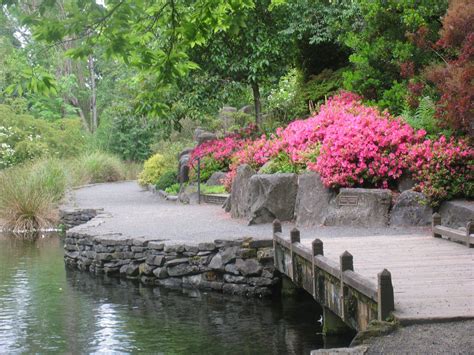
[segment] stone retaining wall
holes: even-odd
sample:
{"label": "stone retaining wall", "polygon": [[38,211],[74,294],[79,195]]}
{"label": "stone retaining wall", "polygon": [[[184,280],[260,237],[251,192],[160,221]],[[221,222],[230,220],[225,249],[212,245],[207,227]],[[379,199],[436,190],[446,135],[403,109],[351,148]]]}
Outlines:
{"label": "stone retaining wall", "polygon": [[70,208],[65,209],[60,209],[60,223],[64,225],[67,230],[71,228],[85,223],[96,217],[99,211],[100,210],[94,209],[88,209]]}
{"label": "stone retaining wall", "polygon": [[131,239],[116,235],[97,237],[75,232],[69,231],[65,239],[65,262],[67,266],[99,275],[103,274],[137,280],[146,285],[206,289],[250,297],[262,297],[271,295],[279,290],[280,278],[273,264],[272,240],[217,240],[211,243],[202,243],[195,245],[177,244],[171,245],[159,240],[147,240],[143,238]]}

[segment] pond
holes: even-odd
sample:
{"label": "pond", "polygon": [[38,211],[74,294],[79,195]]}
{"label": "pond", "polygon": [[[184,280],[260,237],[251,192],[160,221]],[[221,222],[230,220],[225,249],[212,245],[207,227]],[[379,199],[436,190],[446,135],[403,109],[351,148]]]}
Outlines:
{"label": "pond", "polygon": [[323,347],[346,346],[351,338],[323,338],[318,320],[322,310],[311,298],[305,295],[281,300],[259,300],[234,297],[211,292],[207,293],[190,290],[173,290],[161,288],[147,288],[128,281],[91,276],[90,274],[66,269],[63,262],[62,240],[59,236],[49,235],[30,241],[0,234],[0,353],[66,353],[120,352],[125,353],[148,352],[168,354],[309,354],[310,350]]}

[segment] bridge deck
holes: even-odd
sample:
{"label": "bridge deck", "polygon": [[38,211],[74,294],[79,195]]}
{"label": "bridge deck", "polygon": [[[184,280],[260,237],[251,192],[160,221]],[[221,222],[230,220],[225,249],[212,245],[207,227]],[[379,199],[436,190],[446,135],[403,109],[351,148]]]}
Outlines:
{"label": "bridge deck", "polygon": [[[474,248],[470,249],[463,245],[425,235],[413,235],[383,236],[379,235],[371,237],[334,237],[320,238],[324,244],[324,255],[330,259],[338,261],[341,254],[347,249],[354,257],[354,270],[377,283],[377,273],[386,268],[391,272],[395,299],[395,316],[401,320],[422,320],[439,319],[474,318]],[[305,239],[303,234],[301,242],[311,250],[312,239]]]}

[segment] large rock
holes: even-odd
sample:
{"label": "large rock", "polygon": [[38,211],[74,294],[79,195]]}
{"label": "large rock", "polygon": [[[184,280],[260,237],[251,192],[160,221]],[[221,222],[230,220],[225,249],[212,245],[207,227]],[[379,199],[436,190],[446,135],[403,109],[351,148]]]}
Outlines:
{"label": "large rock", "polygon": [[217,139],[217,136],[213,133],[205,131],[202,132],[200,132],[197,136],[196,134],[196,139],[197,145],[200,145],[205,142]]}
{"label": "large rock", "polygon": [[328,211],[330,200],[336,195],[333,191],[325,187],[321,180],[319,174],[312,172],[302,174],[298,178],[298,189],[295,207],[295,215],[297,226],[324,224]]}
{"label": "large rock", "polygon": [[391,212],[390,220],[390,224],[396,226],[425,226],[431,224],[432,215],[433,211],[428,202],[429,202],[425,195],[421,193],[408,190],[401,193],[396,202]]}
{"label": "large rock", "polygon": [[199,200],[199,196],[197,192],[197,186],[193,185],[183,185],[178,195],[178,199],[181,203],[186,204],[198,204]]}
{"label": "large rock", "polygon": [[276,218],[282,221],[292,220],[294,215],[296,197],[297,193],[297,184],[298,178],[296,174],[286,173],[280,174],[267,174],[255,175],[250,178],[250,199],[251,203],[249,224],[255,224],[271,222]]}
{"label": "large rock", "polygon": [[189,167],[190,153],[183,153],[185,154],[180,154],[179,158],[178,169],[178,181],[181,183],[185,183],[189,181]]}
{"label": "large rock", "polygon": [[250,179],[257,173],[248,165],[245,164],[238,167],[237,172],[232,184],[230,204],[231,206],[231,214],[232,218],[247,218],[250,213],[250,195],[249,191]]}
{"label": "large rock", "polygon": [[239,113],[240,112],[250,115],[253,115],[255,112],[255,106],[253,105],[246,105],[239,109]]}
{"label": "large rock", "polygon": [[207,181],[206,184],[209,186],[214,186],[223,185],[224,183],[224,179],[225,179],[227,174],[225,172],[221,172],[219,170],[218,172],[214,172],[211,176]]}
{"label": "large rock", "polygon": [[469,221],[474,221],[474,201],[470,201],[458,199],[459,200],[454,200],[443,202],[440,207],[439,212],[442,218],[442,225],[454,228],[465,227]]}
{"label": "large rock", "polygon": [[234,124],[234,120],[233,115],[238,110],[234,107],[229,106],[225,106],[220,109],[218,116],[219,120],[221,120],[224,128],[227,130],[228,128]]}
{"label": "large rock", "polygon": [[380,227],[387,226],[389,221],[389,211],[391,203],[391,199],[392,195],[390,190],[382,189],[343,188],[336,198],[332,199],[329,206],[328,215],[325,221],[325,225],[330,226],[343,226],[366,227]]}

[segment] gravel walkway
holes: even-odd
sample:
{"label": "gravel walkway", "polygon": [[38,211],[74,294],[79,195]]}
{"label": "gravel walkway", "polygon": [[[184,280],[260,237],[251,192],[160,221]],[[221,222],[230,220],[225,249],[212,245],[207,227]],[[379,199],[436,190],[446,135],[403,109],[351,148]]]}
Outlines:
{"label": "gravel walkway", "polygon": [[[125,236],[156,238],[182,242],[201,242],[212,241],[216,239],[233,239],[245,237],[262,238],[272,238],[272,228],[270,224],[248,226],[246,221],[233,219],[219,206],[205,204],[197,205],[187,205],[162,199],[159,195],[144,190],[134,181],[127,182],[98,184],[81,188],[73,191],[68,207],[91,208],[103,208],[106,215],[99,223],[91,223],[76,228],[86,229],[96,235],[100,235],[120,233]],[[420,228],[406,229],[380,228],[369,229],[365,228],[325,227],[301,228],[302,238],[314,238],[324,236],[342,237],[347,236],[363,236],[409,234],[415,234],[426,231]],[[295,226],[290,223],[283,223],[283,232],[289,234],[289,230]]]}
{"label": "gravel walkway", "polygon": [[392,333],[385,336],[374,338],[370,341],[368,350],[366,354],[370,355],[383,354],[389,355],[412,354],[474,354],[474,321],[461,321],[455,322],[413,325],[401,328]]}

